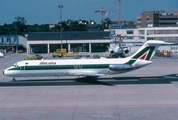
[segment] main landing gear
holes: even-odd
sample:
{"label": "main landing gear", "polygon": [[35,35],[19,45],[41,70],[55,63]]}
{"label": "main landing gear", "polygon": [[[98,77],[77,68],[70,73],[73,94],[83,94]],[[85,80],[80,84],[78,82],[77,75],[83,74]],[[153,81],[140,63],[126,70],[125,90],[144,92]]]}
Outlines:
{"label": "main landing gear", "polygon": [[92,80],[92,77],[91,76],[87,76],[86,75],[85,80],[90,80],[88,81]]}
{"label": "main landing gear", "polygon": [[97,77],[93,76],[86,76],[85,79],[86,80],[88,81],[97,80]]}
{"label": "main landing gear", "polygon": [[[89,81],[93,79],[93,77],[91,76],[86,76],[84,77],[83,78],[83,79]],[[81,77],[79,76],[78,76],[79,78]]]}

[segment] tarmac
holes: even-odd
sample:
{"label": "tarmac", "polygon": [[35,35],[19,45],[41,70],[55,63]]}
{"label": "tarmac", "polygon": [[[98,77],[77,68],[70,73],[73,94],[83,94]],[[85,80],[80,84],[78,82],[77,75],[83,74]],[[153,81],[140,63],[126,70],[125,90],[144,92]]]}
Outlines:
{"label": "tarmac", "polygon": [[[154,62],[150,65],[131,72],[111,77],[100,77],[96,80],[87,81],[82,78],[65,76],[58,78],[54,77],[46,78],[17,78],[15,82],[11,82],[12,78],[3,75],[2,73],[4,69],[23,59],[28,54],[7,54],[6,58],[0,58],[0,120],[144,120],[177,120],[178,116],[178,54],[174,54],[169,58],[155,57],[151,60]],[[60,59],[58,58],[52,58],[50,54],[43,54],[44,59]]]}

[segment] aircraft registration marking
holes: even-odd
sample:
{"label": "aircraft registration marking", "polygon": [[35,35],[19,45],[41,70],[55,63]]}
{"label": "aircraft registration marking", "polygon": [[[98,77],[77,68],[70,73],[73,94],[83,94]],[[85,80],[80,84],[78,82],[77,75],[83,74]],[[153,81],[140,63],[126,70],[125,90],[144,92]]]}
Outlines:
{"label": "aircraft registration marking", "polygon": [[76,65],[78,64],[74,65],[74,69],[82,69],[82,65]]}

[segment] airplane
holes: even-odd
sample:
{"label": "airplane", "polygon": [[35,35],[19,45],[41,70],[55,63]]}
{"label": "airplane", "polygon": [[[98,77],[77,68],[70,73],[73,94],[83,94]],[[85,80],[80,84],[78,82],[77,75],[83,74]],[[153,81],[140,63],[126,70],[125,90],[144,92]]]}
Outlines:
{"label": "airplane", "polygon": [[128,48],[126,47],[122,47],[121,45],[121,41],[118,41],[114,40],[116,41],[111,41],[110,44],[110,46],[108,46],[108,50],[111,56],[121,58],[126,57],[126,56],[129,52]]}
{"label": "airplane", "polygon": [[3,58],[4,56],[4,55],[1,51],[0,53],[0,58]]}
{"label": "airplane", "polygon": [[128,47],[124,46],[125,47],[122,46],[123,40],[124,37],[127,37],[125,36],[123,36],[119,35],[120,36],[115,36],[111,37],[111,41],[109,47],[108,45],[108,50],[110,54],[110,56],[117,58],[123,58],[127,56],[128,56],[129,51]]}
{"label": "airplane", "polygon": [[122,58],[102,59],[71,59],[51,60],[26,60],[15,63],[14,65],[8,68],[3,71],[3,74],[7,76],[12,77],[12,81],[16,81],[15,77],[40,77],[55,76],[59,77],[60,76],[85,76],[87,80],[89,80],[93,77],[105,76],[109,76],[117,74],[119,74],[132,71],[150,64],[152,63],[151,59],[154,55],[160,45],[165,44],[172,44],[163,41],[155,40],[150,40],[146,42],[145,42],[137,52],[132,55],[128,57]]}

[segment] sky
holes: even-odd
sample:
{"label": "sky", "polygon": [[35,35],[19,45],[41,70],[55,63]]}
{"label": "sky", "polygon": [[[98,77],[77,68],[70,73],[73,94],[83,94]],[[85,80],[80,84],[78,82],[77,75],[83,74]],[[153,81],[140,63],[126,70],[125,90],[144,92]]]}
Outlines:
{"label": "sky", "polygon": [[[62,12],[62,20],[70,20],[68,19],[77,20],[93,20],[97,22],[98,23],[100,23],[102,18],[100,12],[98,13],[94,13],[93,10],[101,10],[103,6],[104,10],[107,10],[118,11],[118,0],[0,0],[0,25],[1,25],[5,24],[3,23],[10,24],[17,19],[14,18],[18,16],[24,17],[27,22],[26,23],[27,25],[40,24],[56,24],[59,20],[60,22],[60,10],[57,5],[63,5]],[[142,12],[150,10],[178,10],[178,0],[121,0],[121,20],[127,20],[127,21],[131,20],[136,21],[136,17],[140,15]],[[118,12],[112,12],[109,14],[109,18],[113,21],[117,21],[118,19]]]}

